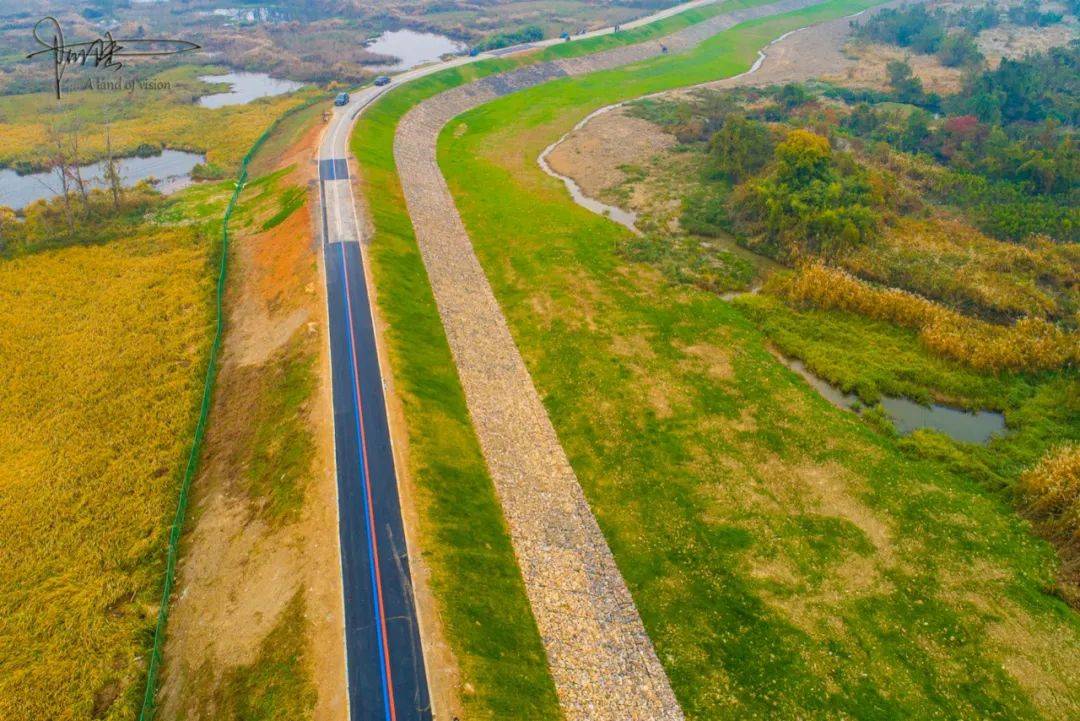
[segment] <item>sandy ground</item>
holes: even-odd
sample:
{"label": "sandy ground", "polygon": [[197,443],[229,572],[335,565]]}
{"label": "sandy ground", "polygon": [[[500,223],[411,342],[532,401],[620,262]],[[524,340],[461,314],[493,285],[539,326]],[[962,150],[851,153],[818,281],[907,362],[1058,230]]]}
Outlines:
{"label": "sandy ground", "polygon": [[981,32],[977,39],[978,46],[987,57],[991,66],[996,66],[1002,57],[1014,59],[1020,58],[1029,53],[1044,51],[1052,47],[1065,45],[1080,36],[1080,24],[1075,17],[1067,16],[1063,22],[1043,28],[1022,27],[1006,24]]}
{"label": "sandy ground", "polygon": [[[200,718],[194,708],[210,709],[201,717],[214,718],[212,695],[224,670],[254,661],[260,645],[297,589],[304,588],[307,612],[310,673],[319,694],[314,717],[318,721],[343,721],[346,717],[342,605],[337,535],[336,487],[333,471],[332,438],[325,313],[314,223],[310,213],[316,198],[312,193],[308,204],[271,231],[255,235],[236,233],[230,263],[232,282],[227,299],[228,325],[220,374],[200,473],[193,486],[192,502],[178,575],[177,594],[171,611],[162,680],[160,719]],[[318,388],[310,402],[310,424],[318,449],[298,521],[273,529],[253,514],[252,501],[238,489],[241,449],[253,412],[252,393],[265,362],[289,343],[300,341],[317,352]],[[307,187],[314,177],[311,152],[321,127],[313,127],[282,158],[280,167],[297,164],[290,181]]]}
{"label": "sandy ground", "polygon": [[912,53],[902,48],[888,45],[851,40],[844,48],[844,64],[840,71],[819,75],[822,79],[834,81],[850,87],[869,88],[885,91],[889,90],[886,66],[890,61],[908,61],[914,75],[921,80],[926,91],[944,95],[955,93],[961,89],[964,72],[963,68],[943,66],[935,56]]}
{"label": "sandy ground", "polygon": [[[664,156],[676,143],[675,138],[647,120],[629,116],[619,109],[594,117],[582,132],[573,132],[548,155],[548,164],[555,172],[575,178],[585,194],[591,197],[600,197],[603,192],[622,183],[627,174],[625,166]],[[587,167],[586,173],[580,170]]]}

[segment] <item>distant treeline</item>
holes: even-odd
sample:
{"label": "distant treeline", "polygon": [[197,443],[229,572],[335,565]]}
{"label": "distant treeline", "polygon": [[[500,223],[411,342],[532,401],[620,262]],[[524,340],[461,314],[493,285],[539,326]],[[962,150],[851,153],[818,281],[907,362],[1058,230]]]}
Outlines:
{"label": "distant treeline", "polygon": [[[893,44],[923,54],[935,54],[945,66],[955,67],[980,64],[984,58],[974,39],[981,31],[998,26],[1004,20],[1016,25],[1042,27],[1062,22],[1063,14],[1055,12],[1042,12],[1039,0],[1026,0],[1022,4],[1011,7],[1004,13],[994,2],[978,7],[964,7],[951,11],[944,9],[929,10],[923,5],[904,6],[899,8],[886,8],[860,23],[853,23],[856,36],[878,42]],[[1072,14],[1080,13],[1080,0],[1069,0],[1067,6]]]}

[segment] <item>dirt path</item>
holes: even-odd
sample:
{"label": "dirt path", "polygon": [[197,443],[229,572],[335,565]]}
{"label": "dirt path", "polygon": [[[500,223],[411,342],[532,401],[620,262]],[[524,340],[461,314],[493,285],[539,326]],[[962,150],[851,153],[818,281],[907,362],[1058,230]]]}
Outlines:
{"label": "dirt path", "polygon": [[[684,718],[628,591],[550,421],[473,249],[435,156],[438,133],[452,117],[503,95],[553,79],[616,67],[661,54],[660,43],[653,41],[587,56],[530,66],[449,90],[416,106],[405,115],[396,130],[394,153],[417,239],[460,376],[474,425],[504,509],[532,608],[544,643],[560,702],[567,720],[679,719]],[[749,19],[787,12],[815,4],[812,0],[786,0],[721,15],[664,38],[668,51],[685,51],[717,33]]]}

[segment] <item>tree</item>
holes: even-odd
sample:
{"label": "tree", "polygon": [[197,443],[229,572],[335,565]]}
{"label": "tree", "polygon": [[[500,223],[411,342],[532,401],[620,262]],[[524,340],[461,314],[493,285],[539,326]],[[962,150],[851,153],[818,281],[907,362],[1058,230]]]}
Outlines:
{"label": "tree", "polygon": [[790,132],[783,142],[776,147],[775,154],[778,162],[777,177],[780,182],[791,183],[802,186],[816,179],[824,179],[828,172],[831,149],[827,138],[804,129],[797,129]]}
{"label": "tree", "polygon": [[984,57],[975,42],[974,38],[968,32],[959,32],[947,36],[941,43],[937,53],[938,58],[942,64],[949,67],[974,66],[982,62]]}
{"label": "tree", "polygon": [[57,174],[61,189],[60,194],[62,198],[66,223],[70,236],[75,234],[74,212],[72,207],[69,187],[70,167],[70,160],[62,133],[56,126],[51,126],[48,132],[50,144],[54,149],[50,164],[50,169]]}
{"label": "tree", "polygon": [[782,107],[789,111],[806,103],[811,98],[802,86],[796,83],[788,83],[782,87],[777,96],[777,100]]}
{"label": "tree", "polygon": [[889,78],[889,84],[900,102],[918,104],[925,99],[922,81],[914,76],[910,64],[906,61],[893,60],[888,63],[886,68]]}
{"label": "tree", "polygon": [[730,114],[725,119],[719,131],[712,136],[710,144],[711,171],[714,177],[721,177],[733,182],[739,182],[762,169],[771,158],[773,150],[773,141],[769,128],[762,123],[748,119],[741,115]]}
{"label": "tree", "polygon": [[105,128],[106,152],[104,175],[104,179],[109,188],[113,202],[114,210],[119,211],[122,194],[122,182],[119,170],[119,164],[113,153],[111,142],[111,128],[109,123],[106,123]]}
{"label": "tree", "polygon": [[857,135],[865,137],[871,135],[881,124],[881,120],[877,114],[869,104],[865,102],[860,102],[842,122],[842,126],[849,129]]}
{"label": "tree", "polygon": [[900,141],[901,149],[907,152],[917,152],[923,149],[924,144],[930,136],[929,114],[924,111],[917,109],[908,114]]}
{"label": "tree", "polygon": [[765,252],[784,257],[796,257],[807,253],[830,255],[841,254],[875,236],[881,219],[873,208],[883,206],[882,194],[876,190],[867,171],[847,153],[833,153],[827,138],[803,129],[792,130],[775,149],[776,167],[772,173],[760,180],[750,181],[736,189],[731,201],[731,212],[737,230],[751,236],[750,243]]}

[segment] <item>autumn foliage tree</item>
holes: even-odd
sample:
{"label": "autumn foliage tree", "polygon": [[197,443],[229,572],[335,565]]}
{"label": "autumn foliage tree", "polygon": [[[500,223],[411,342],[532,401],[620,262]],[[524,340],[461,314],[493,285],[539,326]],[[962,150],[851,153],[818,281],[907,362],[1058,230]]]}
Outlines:
{"label": "autumn foliage tree", "polygon": [[732,196],[732,216],[740,232],[747,237],[749,243],[774,256],[789,258],[810,254],[835,255],[871,240],[879,231],[880,217],[876,209],[883,205],[880,192],[874,187],[868,172],[846,153],[834,153],[827,138],[804,129],[795,129],[777,146],[774,153],[775,163],[773,171],[761,179],[744,184]]}

